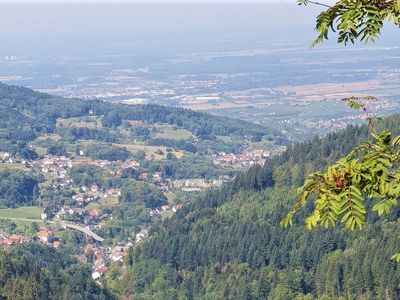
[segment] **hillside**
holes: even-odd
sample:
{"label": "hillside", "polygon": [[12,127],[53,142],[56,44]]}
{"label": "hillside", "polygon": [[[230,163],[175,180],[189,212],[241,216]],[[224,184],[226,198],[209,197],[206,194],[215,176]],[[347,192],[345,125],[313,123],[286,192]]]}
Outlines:
{"label": "hillside", "polygon": [[110,293],[96,284],[90,277],[90,270],[76,261],[68,258],[51,248],[37,245],[20,245],[7,252],[0,250],[0,299],[18,300],[41,299],[86,299],[91,300],[110,299],[116,299]]}
{"label": "hillside", "polygon": [[[124,276],[124,280],[116,283],[116,289],[137,299],[339,299],[400,299],[400,270],[397,264],[389,259],[398,249],[399,228],[396,221],[400,214],[398,209],[388,218],[382,220],[371,214],[364,230],[353,234],[344,229],[307,231],[303,225],[304,215],[311,207],[297,217],[295,226],[285,230],[278,224],[295,200],[295,189],[303,182],[305,175],[314,170],[322,168],[346,153],[361,140],[367,137],[367,127],[350,127],[343,131],[296,145],[280,156],[270,160],[262,167],[257,166],[238,176],[233,182],[206,194],[200,199],[184,209],[156,229],[152,238],[131,252],[127,261],[129,269]],[[381,125],[399,134],[400,116],[394,116],[387,119]]]}
{"label": "hillside", "polygon": [[[399,210],[384,220],[371,215],[364,230],[360,234],[349,233],[345,229],[306,231],[302,220],[311,207],[297,217],[295,227],[282,229],[279,222],[295,200],[295,191],[309,172],[323,168],[351,150],[357,143],[368,137],[367,128],[351,126],[340,132],[294,145],[282,154],[269,158],[263,166],[257,164],[238,174],[228,165],[216,163],[212,156],[221,151],[236,153],[261,148],[272,152],[276,145],[286,141],[278,133],[254,124],[185,110],[154,105],[116,105],[94,100],[65,99],[14,86],[0,85],[0,106],[2,129],[0,136],[0,204],[6,219],[1,219],[0,241],[12,242],[12,234],[22,234],[28,248],[11,247],[11,254],[5,253],[3,260],[12,260],[13,253],[29,253],[36,243],[42,243],[39,232],[47,232],[53,241],[44,243],[53,247],[60,247],[67,261],[72,254],[88,266],[82,274],[92,275],[113,293],[136,299],[336,299],[340,297],[347,299],[399,299],[400,269],[389,257],[397,251],[399,230],[396,221],[400,214]],[[49,220],[63,220],[86,226],[105,239],[104,245],[100,245],[82,234],[44,224],[46,228],[39,228],[35,222],[21,223],[7,219],[7,215],[14,215],[12,208],[28,206],[37,218],[43,210]],[[20,281],[18,273],[13,271],[0,284],[0,291],[7,295]],[[400,115],[384,119],[380,125],[399,134]],[[25,297],[32,286],[41,285],[41,276],[38,282],[28,282],[20,297]],[[95,289],[89,297],[95,299],[99,293],[111,297],[104,291]],[[67,294],[71,292],[67,287],[56,292]],[[92,280],[85,285],[91,291]],[[186,189],[187,182],[195,185]],[[50,278],[60,276],[54,272]],[[132,244],[134,248],[126,255]]]}
{"label": "hillside", "polygon": [[[0,248],[8,249],[23,243],[36,244],[40,243],[55,248],[61,248],[67,257],[73,256],[88,266],[92,277],[106,287],[106,275],[120,264],[131,246],[147,238],[150,228],[168,218],[200,196],[207,188],[220,185],[231,180],[238,168],[248,168],[252,164],[262,164],[268,156],[281,152],[286,141],[278,132],[252,123],[176,108],[154,105],[129,105],[108,103],[98,100],[67,99],[37,92],[30,89],[0,84]],[[61,226],[63,222],[68,222],[68,226]],[[100,237],[93,241],[92,236]]]}
{"label": "hillside", "polygon": [[[188,110],[157,105],[131,105],[113,104],[95,100],[67,99],[36,92],[26,88],[6,85],[0,83],[0,108],[2,131],[0,135],[0,151],[7,151],[12,150],[22,152],[25,144],[44,134],[57,134],[70,139],[96,140],[100,142],[124,143],[132,139],[144,140],[151,145],[171,146],[181,150],[208,152],[208,150],[223,151],[221,150],[239,151],[244,148],[245,140],[258,142],[264,139],[271,141],[278,138],[283,141],[277,132],[252,123]],[[173,131],[163,135],[153,135],[147,130],[149,125],[165,125],[174,126]],[[135,128],[130,132],[114,131],[121,125],[126,129]],[[15,143],[19,143],[19,148],[14,147]],[[231,137],[226,140],[222,137]],[[86,117],[86,119],[76,119]]]}

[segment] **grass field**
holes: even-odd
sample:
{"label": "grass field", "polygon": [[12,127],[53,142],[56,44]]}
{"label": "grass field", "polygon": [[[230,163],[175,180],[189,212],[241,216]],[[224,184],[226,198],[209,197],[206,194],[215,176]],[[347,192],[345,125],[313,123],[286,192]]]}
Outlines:
{"label": "grass field", "polygon": [[[135,144],[112,144],[115,146],[122,147],[126,147],[127,150],[132,152],[133,153],[139,151],[144,151],[146,154],[146,158],[148,159],[152,159],[159,160],[164,159],[167,152],[167,147],[159,146],[151,146]],[[183,152],[179,151],[173,151],[170,153],[173,153],[177,158],[181,158],[184,154]],[[156,154],[157,150],[161,150],[165,153],[162,155]]]}
{"label": "grass field", "polygon": [[79,118],[75,118],[63,119],[61,118],[57,119],[57,126],[59,127],[60,125],[70,127],[79,127],[77,128],[84,127],[90,128],[92,129],[101,128],[102,126],[100,119],[97,117],[93,116],[91,117]]}
{"label": "grass field", "polygon": [[0,218],[17,218],[36,219],[40,219],[41,212],[42,212],[41,208],[37,207],[19,207],[21,208],[11,209],[0,209]]}
{"label": "grass field", "polygon": [[194,137],[188,130],[184,129],[175,129],[165,126],[158,126],[160,131],[156,134],[156,138],[163,138],[177,140],[190,140]]}
{"label": "grass field", "polygon": [[106,198],[102,198],[100,201],[101,206],[107,207],[108,208],[112,208],[119,204],[118,197],[108,197]]}
{"label": "grass field", "polygon": [[23,165],[18,163],[14,163],[12,164],[0,164],[0,171],[5,170],[9,170],[22,171],[26,171],[30,170],[28,169]]}
{"label": "grass field", "polygon": [[36,141],[44,141],[49,139],[50,140],[57,141],[61,140],[61,136],[57,134],[46,134],[41,136],[40,136],[36,138]]}

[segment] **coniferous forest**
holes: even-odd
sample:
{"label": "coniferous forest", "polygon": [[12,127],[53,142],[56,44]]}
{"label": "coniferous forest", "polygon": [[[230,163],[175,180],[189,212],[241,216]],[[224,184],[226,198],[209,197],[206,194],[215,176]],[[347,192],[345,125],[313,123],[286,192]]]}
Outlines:
{"label": "coniferous forest", "polygon": [[68,257],[65,253],[60,253],[50,247],[32,244],[20,245],[13,248],[6,252],[0,252],[0,299],[19,299],[23,300],[36,299],[89,299],[93,300],[108,299],[114,299],[114,296],[108,291],[98,286],[91,278],[89,268]]}
{"label": "coniferous forest", "polygon": [[[235,181],[219,190],[210,191],[200,199],[154,230],[154,237],[142,246],[131,251],[127,262],[129,270],[117,287],[127,295],[132,295],[136,299],[353,299],[399,299],[400,270],[397,263],[389,258],[397,251],[399,231],[397,221],[400,213],[397,209],[391,216],[383,219],[370,215],[365,228],[358,232],[350,232],[342,227],[331,230],[320,229],[309,232],[304,225],[304,216],[312,209],[308,206],[302,215],[297,216],[293,227],[284,230],[279,224],[296,197],[296,189],[303,181],[306,174],[323,167],[347,153],[357,142],[368,138],[368,128],[351,126],[343,131],[295,145],[282,155],[269,161],[262,167],[254,167],[247,172],[237,176]],[[400,116],[392,116],[379,124],[395,133],[399,131]]]}
{"label": "coniferous forest", "polygon": [[[274,107],[277,96],[282,96],[302,114],[302,108],[330,110],[322,105],[353,90],[307,94],[304,87],[289,81],[279,89],[267,83],[271,71],[256,72],[256,87],[236,91],[239,86],[246,87],[245,72],[227,74],[220,72],[174,75],[174,85],[183,85],[181,95],[154,80],[151,85],[163,89],[160,95],[146,89],[141,80],[151,75],[151,67],[119,70],[97,78],[112,78],[112,87],[121,80],[134,79],[139,86],[126,88],[140,95],[174,96],[168,107],[144,98],[121,99],[125,95],[102,90],[102,83],[90,83],[103,91],[97,95],[113,95],[119,98],[100,100],[67,99],[0,82],[0,181],[0,235],[0,300],[29,300],[33,299],[92,300],[134,299],[141,300],[312,300],[347,300],[400,299],[400,209],[398,205],[400,194],[400,135],[400,118],[398,114],[381,119],[376,116],[385,109],[398,107],[398,94],[369,111],[368,104],[379,99],[364,93],[377,90],[375,85],[393,87],[399,72],[394,68],[386,73],[379,60],[357,66],[356,61],[369,60],[362,57],[328,56],[312,61],[288,39],[280,40],[283,28],[277,40],[267,42],[281,44],[286,48],[275,48],[286,53],[302,53],[297,57],[267,58],[274,70],[292,64],[318,64],[329,70],[319,73],[311,68],[303,73],[328,74],[332,65],[337,72],[324,82],[308,84],[317,89],[335,81],[344,88],[347,81],[378,69],[376,77],[350,82],[366,88],[362,95],[341,99],[363,116],[336,119],[337,113],[321,119],[308,117],[306,128],[343,129],[296,144],[287,129],[295,130],[301,119],[287,118],[288,111],[279,112],[277,129],[265,127],[263,122],[234,119],[191,110],[196,108],[213,112],[220,104],[217,99],[230,99],[222,105],[235,110],[248,109],[266,119],[278,112],[263,113],[260,100],[269,95],[268,108]],[[400,27],[400,0],[354,0],[320,1],[296,0],[299,6],[315,5],[319,8],[315,23],[316,36],[312,48],[335,35],[337,44],[345,46],[356,41],[375,42],[388,22]],[[179,63],[208,62],[228,57],[223,69],[237,67],[232,64],[237,57],[255,58],[257,69],[263,66],[261,56],[277,51],[246,50],[221,52],[210,52],[214,45],[200,55],[186,54],[169,59],[163,56],[153,67],[160,68],[169,60],[179,73]],[[336,120],[366,120],[366,125],[340,127]],[[235,89],[228,91],[215,84],[212,75],[228,86],[235,83]],[[361,67],[352,76],[342,65],[347,64]],[[3,65],[12,66],[16,57],[6,55]],[[0,77],[4,80],[30,79],[19,75]],[[302,92],[306,94],[307,102],[295,102]],[[87,66],[104,67],[110,63],[95,62]],[[235,44],[227,34],[222,42]],[[195,80],[204,82],[208,88],[195,85]],[[33,67],[34,62],[24,58],[23,63]],[[89,79],[80,74],[77,83]],[[133,76],[117,76],[122,71]],[[52,74],[51,78],[61,78],[61,74]],[[390,52],[391,61],[399,58]],[[246,65],[246,73],[255,66]],[[173,107],[180,104],[191,109]],[[328,52],[339,51],[330,47]]]}
{"label": "coniferous forest", "polygon": [[[122,267],[112,269],[106,279],[106,289],[99,288],[91,279],[87,269],[56,250],[34,246],[18,247],[9,252],[2,252],[0,260],[5,269],[0,282],[0,292],[6,299],[18,291],[18,299],[28,299],[33,290],[35,299],[111,299],[116,296],[137,299],[398,299],[400,295],[400,273],[398,264],[389,258],[398,251],[398,218],[400,214],[398,208],[388,217],[380,218],[375,214],[369,214],[365,228],[361,231],[351,232],[340,226],[332,230],[320,229],[309,232],[304,225],[304,218],[313,209],[311,204],[295,218],[294,226],[285,230],[279,223],[297,199],[296,189],[303,184],[307,174],[324,168],[349,152],[353,147],[369,137],[368,126],[349,126],[345,130],[293,145],[284,153],[268,160],[264,166],[254,166],[247,171],[237,174],[233,181],[215,189],[211,189],[165,221],[157,223],[151,228],[149,241],[132,248]],[[44,179],[23,173],[5,171],[1,173],[4,185],[1,190],[4,208],[31,205],[38,201],[37,186]],[[34,93],[28,96],[31,91],[4,85],[2,91],[16,89],[7,92],[4,103],[8,110],[14,106],[26,111],[35,110],[46,120],[53,105],[58,105],[57,117],[75,106],[70,104],[66,107],[64,100]],[[142,198],[150,206],[165,202],[164,196],[147,189],[144,184],[122,189],[124,207],[129,207],[129,199]],[[15,136],[13,141],[3,136],[2,147],[15,147],[15,153],[31,155],[28,147],[24,148],[24,138]],[[48,128],[36,127],[34,115],[27,114],[30,120],[25,123],[25,128],[34,134],[54,131],[54,121],[49,121]],[[400,116],[394,115],[379,122],[378,127],[388,129],[394,134],[399,134]],[[125,154],[101,148],[93,148],[93,155],[121,155]],[[82,178],[81,169],[72,169],[71,176],[77,183],[88,178]],[[90,109],[92,102],[76,101],[77,109]],[[234,132],[241,135],[247,135],[235,127]],[[163,114],[163,107],[157,107],[157,114]],[[87,280],[76,280],[79,273]],[[222,130],[231,130],[229,126],[221,125]],[[11,118],[6,124],[11,131]],[[136,106],[132,111],[144,109]],[[51,262],[46,259],[54,256]],[[85,297],[75,296],[82,293]],[[199,115],[203,118],[215,118]]]}

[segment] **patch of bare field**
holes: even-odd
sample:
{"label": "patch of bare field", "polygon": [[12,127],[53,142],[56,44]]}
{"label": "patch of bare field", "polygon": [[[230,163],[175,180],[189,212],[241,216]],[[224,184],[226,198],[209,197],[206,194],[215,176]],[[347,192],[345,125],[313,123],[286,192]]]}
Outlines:
{"label": "patch of bare field", "polygon": [[57,134],[45,134],[36,138],[37,141],[41,141],[51,139],[49,140],[57,141],[61,140],[61,136]]}
{"label": "patch of bare field", "polygon": [[276,88],[275,90],[285,93],[294,93],[298,96],[308,97],[310,100],[313,96],[316,100],[321,100],[321,96],[327,99],[336,99],[346,97],[350,95],[354,95],[356,93],[360,96],[370,94],[370,92],[382,89],[383,85],[381,81],[377,80],[368,80],[370,81],[365,81],[346,83],[342,83],[338,84],[334,83],[324,83],[308,85],[296,86],[284,86]]}
{"label": "patch of bare field", "polygon": [[192,104],[185,105],[182,107],[194,110],[203,110],[220,109],[224,109],[241,108],[245,108],[249,106],[250,105],[254,105],[250,102],[243,102],[239,103],[229,102],[221,102],[217,104],[206,103]]}

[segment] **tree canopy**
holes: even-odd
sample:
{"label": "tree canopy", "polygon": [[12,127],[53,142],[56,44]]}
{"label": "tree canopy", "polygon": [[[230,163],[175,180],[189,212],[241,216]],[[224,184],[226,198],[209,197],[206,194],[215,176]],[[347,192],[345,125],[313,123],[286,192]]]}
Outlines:
{"label": "tree canopy", "polygon": [[[400,160],[400,136],[394,137],[390,132],[385,130],[378,132],[373,118],[367,115],[366,118],[369,122],[372,137],[372,141],[367,140],[353,150],[346,156],[327,168],[326,172],[316,172],[309,175],[303,186],[299,189],[300,199],[282,222],[285,227],[292,224],[293,216],[301,206],[305,205],[310,198],[314,199],[315,208],[306,220],[307,228],[311,229],[321,225],[327,228],[335,225],[338,221],[345,224],[346,228],[353,230],[356,228],[361,229],[365,222],[366,206],[364,201],[369,200],[375,201],[371,209],[380,215],[391,212],[392,207],[397,205],[400,194],[400,173],[398,169]],[[361,99],[353,97],[345,99],[352,108],[366,110],[366,102],[375,98],[368,97]]]}
{"label": "tree canopy", "polygon": [[[393,137],[391,132],[384,129],[378,131],[375,123],[376,119],[369,114],[367,107],[368,101],[376,101],[373,96],[365,97],[352,97],[344,99],[351,108],[363,111],[368,122],[372,140],[366,140],[332,165],[328,166],[325,172],[317,172],[311,173],[299,189],[300,198],[292,209],[280,223],[285,227],[292,225],[294,216],[301,207],[306,205],[309,199],[313,199],[313,210],[307,217],[305,221],[308,229],[312,229],[320,225],[326,228],[332,227],[339,223],[344,223],[349,230],[362,229],[366,220],[367,206],[372,206],[372,211],[377,212],[379,216],[391,213],[392,208],[397,206],[400,195],[400,136]],[[317,4],[328,8],[319,14],[316,21],[316,30],[319,34],[313,45],[319,44],[328,38],[329,31],[338,31],[338,43],[353,43],[356,39],[367,42],[373,42],[379,37],[385,21],[392,22],[396,25],[400,26],[400,1],[370,0],[339,0],[333,6],[314,1],[298,0],[299,5]],[[400,252],[391,257],[400,262]]]}
{"label": "tree canopy", "polygon": [[385,22],[394,24],[400,27],[400,0],[340,0],[331,5],[324,2],[304,0],[298,0],[298,5],[307,5],[312,4],[321,6],[327,8],[319,14],[316,19],[316,25],[315,29],[318,35],[312,44],[312,47],[323,42],[324,40],[328,40],[330,31],[337,33],[337,42],[345,44],[354,43],[357,39],[366,43],[375,42],[381,33]]}

